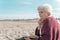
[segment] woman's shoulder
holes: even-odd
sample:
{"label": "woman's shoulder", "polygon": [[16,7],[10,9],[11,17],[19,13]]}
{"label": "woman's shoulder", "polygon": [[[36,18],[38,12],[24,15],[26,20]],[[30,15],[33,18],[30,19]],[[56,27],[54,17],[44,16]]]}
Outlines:
{"label": "woman's shoulder", "polygon": [[48,19],[52,21],[53,20],[58,20],[53,16],[49,16]]}

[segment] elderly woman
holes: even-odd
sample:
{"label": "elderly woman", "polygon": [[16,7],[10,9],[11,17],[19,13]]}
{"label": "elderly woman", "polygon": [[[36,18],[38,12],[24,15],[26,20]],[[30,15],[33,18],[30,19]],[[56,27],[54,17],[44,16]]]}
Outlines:
{"label": "elderly woman", "polygon": [[50,5],[46,4],[47,5],[42,5],[38,7],[38,11],[40,18],[39,22],[38,20],[38,25],[35,31],[36,38],[34,39],[36,40],[60,40],[60,31],[59,27],[60,29],[60,25],[57,20],[57,19],[52,16],[51,15],[52,11],[52,7]]}

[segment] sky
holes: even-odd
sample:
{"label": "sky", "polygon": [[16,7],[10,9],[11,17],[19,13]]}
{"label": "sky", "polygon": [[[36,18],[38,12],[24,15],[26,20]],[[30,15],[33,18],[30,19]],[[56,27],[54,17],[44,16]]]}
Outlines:
{"label": "sky", "polygon": [[51,5],[53,9],[52,14],[53,15],[58,18],[60,18],[60,0],[0,0],[0,20],[3,19],[28,19],[39,18],[38,12],[37,11],[37,7],[44,4],[50,4]]}

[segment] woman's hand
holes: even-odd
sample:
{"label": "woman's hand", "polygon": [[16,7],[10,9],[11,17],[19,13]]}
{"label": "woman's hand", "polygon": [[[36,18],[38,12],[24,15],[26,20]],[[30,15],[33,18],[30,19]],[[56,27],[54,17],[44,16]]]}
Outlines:
{"label": "woman's hand", "polygon": [[36,38],[40,38],[36,35],[35,36]]}
{"label": "woman's hand", "polygon": [[43,25],[43,21],[45,20],[41,19],[38,21],[38,27],[39,31],[40,29]]}
{"label": "woman's hand", "polygon": [[38,26],[41,26],[43,23],[43,19],[40,19],[38,22]]}

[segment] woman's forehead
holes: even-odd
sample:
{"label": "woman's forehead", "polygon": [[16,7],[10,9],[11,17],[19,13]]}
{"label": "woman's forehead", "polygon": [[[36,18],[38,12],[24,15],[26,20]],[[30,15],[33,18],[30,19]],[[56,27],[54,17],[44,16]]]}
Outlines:
{"label": "woman's forehead", "polygon": [[38,10],[38,12],[44,12],[44,10]]}

